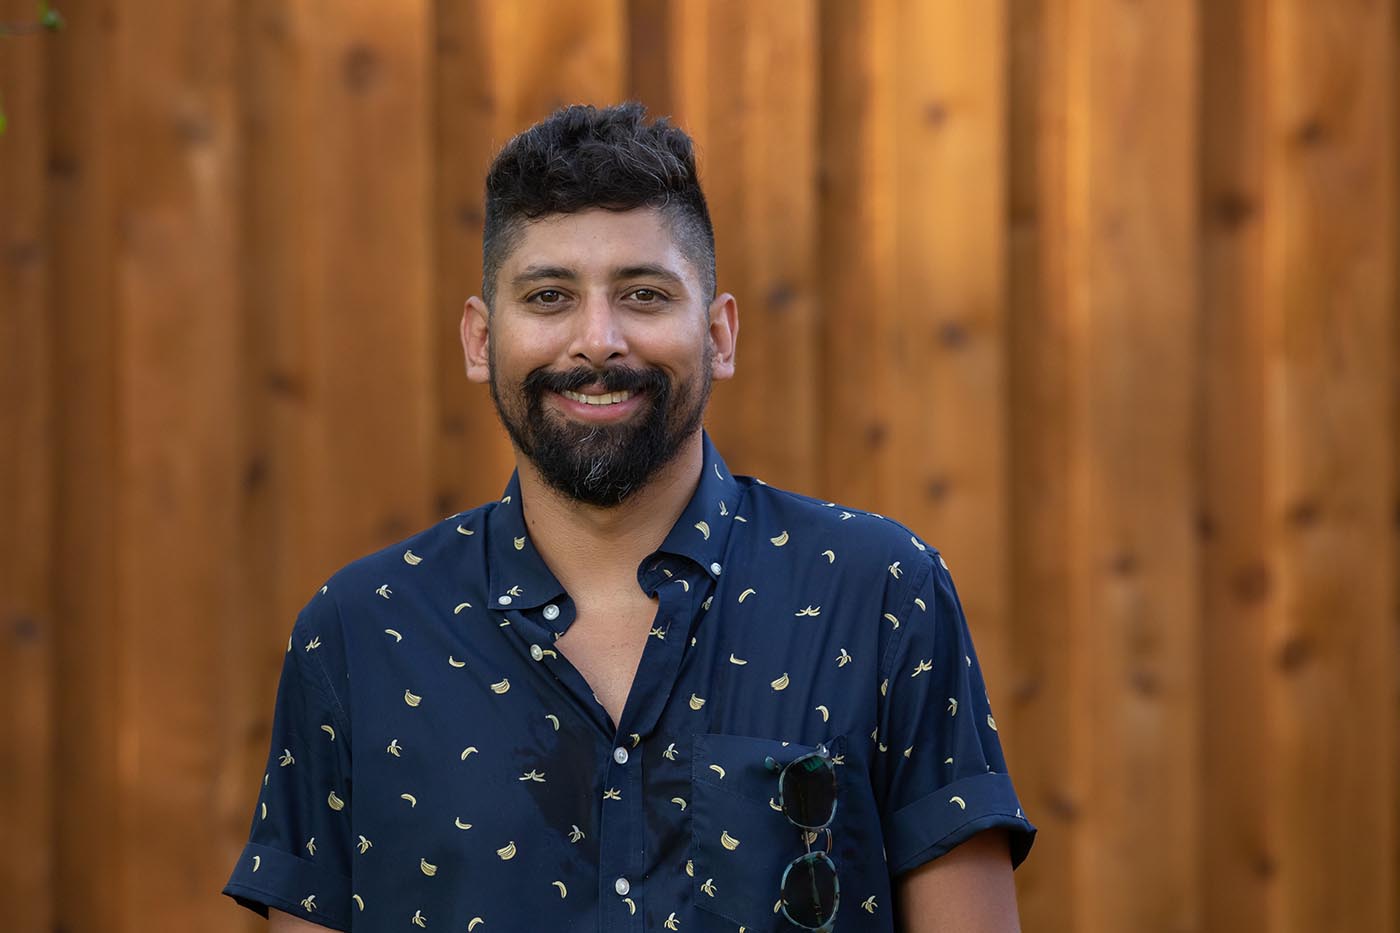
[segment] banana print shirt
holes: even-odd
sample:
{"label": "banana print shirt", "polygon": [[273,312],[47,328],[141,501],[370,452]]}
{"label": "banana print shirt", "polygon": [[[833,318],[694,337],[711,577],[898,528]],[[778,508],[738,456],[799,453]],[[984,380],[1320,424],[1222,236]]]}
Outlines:
{"label": "banana print shirt", "polygon": [[807,850],[802,834],[776,807],[777,779],[764,759],[785,763],[823,746],[836,762],[839,804],[830,830],[841,892],[835,930],[896,930],[891,880],[992,826],[1009,830],[1013,866],[1024,860],[1034,837],[1009,778],[969,631],[946,564],[937,551],[894,521],[732,476],[706,436],[703,476],[690,503],[659,549],[638,567],[638,584],[660,602],[620,723],[615,728],[583,678],[552,645],[574,620],[574,605],[530,543],[514,477],[501,500],[451,518],[337,572],[300,612],[288,644],[275,710],[272,746],[246,845],[223,892],[263,914],[270,906],[336,930],[399,931],[773,931],[796,929],[775,909],[784,868]]}

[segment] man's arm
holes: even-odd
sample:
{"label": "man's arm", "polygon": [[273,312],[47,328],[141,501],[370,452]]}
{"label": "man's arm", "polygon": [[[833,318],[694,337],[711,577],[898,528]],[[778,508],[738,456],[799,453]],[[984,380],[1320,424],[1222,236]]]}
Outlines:
{"label": "man's arm", "polygon": [[269,922],[268,933],[323,933],[326,928],[288,914],[270,907],[268,916]]}
{"label": "man's arm", "polygon": [[1007,836],[1005,830],[988,830],[973,836],[944,855],[912,870],[897,881],[897,896],[901,903],[902,933],[1019,933],[1020,929]]}

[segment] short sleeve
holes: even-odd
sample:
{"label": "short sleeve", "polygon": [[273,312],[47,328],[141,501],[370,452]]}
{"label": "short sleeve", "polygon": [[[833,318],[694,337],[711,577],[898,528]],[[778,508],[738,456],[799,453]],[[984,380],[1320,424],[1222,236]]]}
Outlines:
{"label": "short sleeve", "polygon": [[222,893],[265,917],[270,906],[317,924],[339,930],[350,930],[351,821],[350,752],[349,718],[342,703],[345,680],[339,621],[333,601],[322,591],[300,613],[285,654],[274,711],[271,748],[255,807],[248,841]]}
{"label": "short sleeve", "polygon": [[891,615],[900,621],[886,650],[882,676],[876,783],[891,875],[897,875],[940,856],[977,833],[997,827],[1008,831],[1013,869],[1028,853],[1037,829],[1024,817],[1007,769],[990,704],[964,613],[943,558],[931,549],[920,578],[910,573],[910,586]]}

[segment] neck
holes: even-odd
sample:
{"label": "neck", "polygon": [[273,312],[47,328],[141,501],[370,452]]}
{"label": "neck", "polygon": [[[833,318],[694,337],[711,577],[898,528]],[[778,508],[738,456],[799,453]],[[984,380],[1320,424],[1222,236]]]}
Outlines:
{"label": "neck", "polygon": [[608,508],[581,503],[567,497],[547,484],[528,460],[516,452],[524,518],[532,542],[561,584],[572,593],[595,585],[636,586],[636,570],[642,559],[658,548],[687,505],[698,484],[703,463],[703,441],[699,429],[684,442],[681,451],[646,484],[617,506]]}

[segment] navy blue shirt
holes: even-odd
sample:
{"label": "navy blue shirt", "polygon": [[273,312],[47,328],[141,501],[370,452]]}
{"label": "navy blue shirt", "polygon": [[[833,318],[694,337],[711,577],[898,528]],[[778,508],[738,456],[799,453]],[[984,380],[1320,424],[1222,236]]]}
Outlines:
{"label": "navy blue shirt", "polygon": [[776,911],[782,870],[807,847],[776,805],[777,779],[765,759],[783,763],[822,747],[836,762],[838,805],[831,832],[841,894],[836,930],[894,930],[892,879],[989,827],[1009,830],[1013,866],[1026,857],[1036,830],[1023,815],[1010,779],[969,632],[947,566],[938,552],[896,522],[732,476],[706,437],[702,477],[694,496],[660,548],[638,566],[637,582],[659,605],[620,723],[614,726],[582,676],[553,645],[574,620],[575,606],[535,549],[524,524],[517,477],[500,501],[455,516],[337,572],[299,614],[288,645],[275,711],[272,747],[249,838],[224,892],[262,913],[270,906],[334,929],[364,931],[715,931],[795,929]]}

